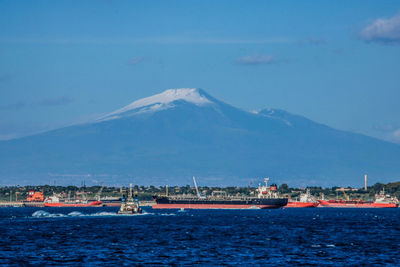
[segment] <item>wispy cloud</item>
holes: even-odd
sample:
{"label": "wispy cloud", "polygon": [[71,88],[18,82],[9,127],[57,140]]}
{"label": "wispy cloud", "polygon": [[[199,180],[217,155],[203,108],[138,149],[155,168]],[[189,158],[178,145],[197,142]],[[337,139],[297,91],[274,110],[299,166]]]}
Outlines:
{"label": "wispy cloud", "polygon": [[310,37],[299,41],[299,44],[308,45],[323,45],[327,44],[327,40],[325,38],[319,37]]}
{"label": "wispy cloud", "polygon": [[2,117],[0,120],[0,140],[7,140],[17,138],[34,134],[51,130],[57,128],[61,127],[51,127],[49,124],[42,121],[27,121],[22,123],[14,120],[12,121],[4,121]]}
{"label": "wispy cloud", "polygon": [[18,134],[12,133],[8,134],[4,134],[0,133],[0,140],[7,140],[14,139],[20,137]]}
{"label": "wispy cloud", "polygon": [[131,59],[128,64],[131,65],[136,65],[144,61],[146,59],[143,57],[136,57],[132,59]]}
{"label": "wispy cloud", "polygon": [[359,37],[363,40],[367,42],[374,42],[392,44],[400,44],[400,12],[392,18],[381,18],[377,19],[367,26],[359,33]]}
{"label": "wispy cloud", "polygon": [[332,49],[332,53],[338,55],[342,54],[346,51],[344,49],[340,48],[334,48],[336,49]]}
{"label": "wispy cloud", "polygon": [[66,96],[60,96],[62,97],[50,98],[46,98],[39,101],[35,102],[28,103],[23,101],[20,101],[13,103],[2,105],[0,105],[0,110],[18,110],[23,109],[28,107],[47,106],[60,106],[69,104],[75,101],[74,98]]}
{"label": "wispy cloud", "polygon": [[60,96],[62,97],[50,98],[46,98],[38,102],[38,105],[43,106],[59,106],[69,104],[73,102],[74,102],[74,98],[66,96]]}
{"label": "wispy cloud", "polygon": [[19,101],[15,103],[12,103],[4,105],[0,105],[0,110],[18,110],[26,107],[27,105],[26,103],[22,101]]}
{"label": "wispy cloud", "polygon": [[391,140],[396,143],[399,143],[400,145],[400,128],[396,130],[391,133]]}
{"label": "wispy cloud", "polygon": [[41,123],[37,123],[29,122],[19,124],[15,121],[3,121],[3,117],[0,121],[0,140],[6,140],[20,137],[21,136],[28,135],[31,131],[32,133],[33,129],[42,127]]}
{"label": "wispy cloud", "polygon": [[315,37],[311,37],[307,39],[308,43],[318,45],[322,45],[327,44],[327,40],[323,38]]}
{"label": "wispy cloud", "polygon": [[138,38],[125,38],[121,37],[111,38],[101,38],[97,37],[89,38],[81,38],[69,37],[63,38],[41,37],[33,37],[35,38],[25,37],[20,38],[12,37],[4,37],[0,38],[0,43],[6,43],[11,44],[18,43],[41,44],[56,44],[60,45],[81,44],[158,44],[230,44],[263,44],[286,43],[296,43],[297,39],[282,37],[260,38],[241,38],[219,37],[198,37],[178,35],[176,36],[161,36]]}
{"label": "wispy cloud", "polygon": [[86,38],[76,37],[63,37],[65,38],[47,36],[49,37],[0,37],[0,43],[9,44],[48,44],[61,45],[84,44],[113,44],[111,45],[148,44],[170,45],[179,44],[199,44],[222,45],[248,45],[279,44],[287,44],[322,45],[327,43],[326,39],[319,37],[310,37],[301,39],[289,37],[257,37],[253,38],[235,37],[216,37],[194,36],[185,34],[179,35],[143,37],[115,37],[111,38],[103,37],[90,37]]}
{"label": "wispy cloud", "polygon": [[272,64],[277,63],[277,61],[274,56],[270,55],[251,55],[247,56],[241,57],[236,60],[236,63],[242,65],[253,65]]}
{"label": "wispy cloud", "polygon": [[400,127],[399,125],[391,124],[387,124],[385,125],[374,125],[373,128],[375,130],[382,133],[382,138],[387,141],[400,144]]}
{"label": "wispy cloud", "polygon": [[390,132],[398,128],[398,127],[393,124],[385,124],[383,125],[374,125],[371,127],[375,130],[382,132]]}
{"label": "wispy cloud", "polygon": [[60,121],[51,123],[47,123],[43,121],[32,121],[32,120],[21,122],[14,120],[7,121],[7,118],[0,116],[0,140],[6,140],[23,137],[48,131],[65,127],[92,122],[97,118],[104,114],[95,113],[97,114],[93,114],[76,117],[69,121]]}

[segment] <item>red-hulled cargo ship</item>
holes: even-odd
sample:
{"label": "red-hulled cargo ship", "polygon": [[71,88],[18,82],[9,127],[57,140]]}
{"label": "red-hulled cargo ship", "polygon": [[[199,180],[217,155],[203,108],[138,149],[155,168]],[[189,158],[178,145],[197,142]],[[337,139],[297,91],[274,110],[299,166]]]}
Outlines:
{"label": "red-hulled cargo ship", "polygon": [[104,206],[102,202],[100,201],[91,201],[93,202],[83,203],[66,202],[50,203],[45,202],[44,205],[46,207],[102,207]]}
{"label": "red-hulled cargo ship", "polygon": [[321,207],[326,207],[347,208],[396,208],[400,205],[397,203],[378,203],[371,201],[348,200],[347,200],[319,200],[319,203]]}
{"label": "red-hulled cargo ship", "polygon": [[307,190],[306,193],[301,194],[299,200],[293,200],[289,199],[288,204],[284,207],[287,208],[313,208],[318,206],[319,204],[319,202],[314,199],[311,195],[309,190]]}
{"label": "red-hulled cargo ship", "polygon": [[213,194],[210,196],[201,196],[198,191],[196,182],[194,178],[197,193],[197,197],[195,196],[153,196],[157,204],[152,206],[153,209],[275,209],[280,208],[286,205],[288,200],[287,198],[279,198],[276,186],[274,185],[268,188],[268,178],[265,179],[266,185],[264,186],[259,186],[257,190],[259,196],[255,197],[236,197],[223,195]]}
{"label": "red-hulled cargo ship", "polygon": [[48,197],[45,199],[44,204],[45,207],[102,207],[104,206],[102,202],[98,200],[93,201],[89,201],[79,198],[75,200],[63,200],[59,198],[60,197],[53,195],[55,196]]}
{"label": "red-hulled cargo ship", "polygon": [[330,200],[318,200],[321,208],[322,207],[345,208],[398,208],[399,204],[399,203],[398,199],[389,195],[385,195],[384,190],[378,194],[375,195],[375,201],[352,200],[344,200],[340,199]]}

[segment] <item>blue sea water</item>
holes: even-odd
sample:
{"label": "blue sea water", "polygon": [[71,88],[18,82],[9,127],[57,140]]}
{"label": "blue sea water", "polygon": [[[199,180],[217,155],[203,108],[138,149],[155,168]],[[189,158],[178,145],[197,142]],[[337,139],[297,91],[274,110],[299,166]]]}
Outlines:
{"label": "blue sea water", "polygon": [[0,265],[143,265],[277,265],[346,265],[351,266],[372,265],[400,266],[400,209],[340,209],[330,208],[263,210],[153,210],[147,207],[143,215],[116,215],[117,208],[0,208]]}

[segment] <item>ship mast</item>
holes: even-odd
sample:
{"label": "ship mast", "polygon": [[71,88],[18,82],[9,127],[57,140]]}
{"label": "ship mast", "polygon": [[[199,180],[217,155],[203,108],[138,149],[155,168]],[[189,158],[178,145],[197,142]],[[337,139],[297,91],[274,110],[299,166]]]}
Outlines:
{"label": "ship mast", "polygon": [[133,198],[132,189],[132,183],[130,183],[130,187],[128,199],[132,199]]}

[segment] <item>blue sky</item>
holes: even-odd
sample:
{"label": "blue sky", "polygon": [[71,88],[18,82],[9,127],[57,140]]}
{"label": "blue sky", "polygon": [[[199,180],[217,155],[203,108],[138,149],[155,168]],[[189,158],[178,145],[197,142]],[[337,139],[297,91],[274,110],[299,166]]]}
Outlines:
{"label": "blue sky", "polygon": [[121,107],[137,99],[157,93],[169,88],[194,87],[202,88],[215,97],[244,109],[256,110],[268,107],[283,109],[339,129],[362,133],[400,143],[400,1],[157,1],[0,1],[0,139],[10,138],[92,119]]}

